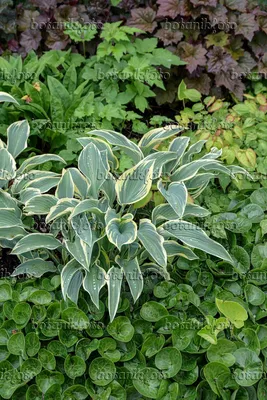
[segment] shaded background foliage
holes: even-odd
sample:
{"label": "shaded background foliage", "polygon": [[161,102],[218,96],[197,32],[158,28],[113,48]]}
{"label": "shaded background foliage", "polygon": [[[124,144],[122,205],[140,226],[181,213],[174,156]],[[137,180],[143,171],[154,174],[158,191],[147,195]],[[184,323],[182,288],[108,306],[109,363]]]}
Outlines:
{"label": "shaded background foliage", "polygon": [[[155,36],[160,39],[160,43],[188,62],[186,68],[173,68],[171,76],[167,85],[167,91],[157,90],[158,94],[157,101],[159,105],[174,102],[178,84],[182,76],[189,87],[194,87],[206,95],[211,93],[222,97],[229,91],[240,100],[245,89],[244,82],[248,80],[258,80],[263,78],[267,72],[267,7],[264,0],[160,0],[156,1],[116,0],[109,1],[105,0],[81,1],[74,0],[70,2],[33,0],[23,3],[10,0],[1,0],[0,5],[1,14],[0,23],[1,52],[15,52],[25,56],[32,49],[40,52],[51,49],[61,50],[72,47],[73,51],[81,50],[63,31],[65,21],[78,21],[84,24],[95,23],[100,30],[104,22],[110,22],[121,20],[126,24],[140,28],[146,32],[140,37]],[[95,50],[98,39],[86,43],[87,54],[95,54]]]}

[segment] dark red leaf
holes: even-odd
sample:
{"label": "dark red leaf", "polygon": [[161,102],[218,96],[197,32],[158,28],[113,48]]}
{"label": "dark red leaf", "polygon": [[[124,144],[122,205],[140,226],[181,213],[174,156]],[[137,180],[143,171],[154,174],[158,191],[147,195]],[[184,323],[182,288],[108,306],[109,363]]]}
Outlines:
{"label": "dark red leaf", "polygon": [[179,43],[179,44],[177,49],[178,53],[182,60],[188,63],[186,67],[191,74],[199,66],[205,66],[207,61],[205,55],[208,51],[201,46],[203,45],[192,45],[188,43],[184,42]]}
{"label": "dark red leaf", "polygon": [[156,16],[156,13],[152,8],[148,7],[146,8],[138,8],[131,10],[131,17],[128,22],[127,25],[133,26],[148,32],[152,33],[157,26],[157,24],[155,20]]}

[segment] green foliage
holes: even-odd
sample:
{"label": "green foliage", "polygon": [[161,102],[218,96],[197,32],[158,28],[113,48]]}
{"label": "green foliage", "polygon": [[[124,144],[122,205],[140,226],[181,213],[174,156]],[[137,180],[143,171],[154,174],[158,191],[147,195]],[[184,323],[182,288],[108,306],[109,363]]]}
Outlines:
{"label": "green foliage", "polygon": [[[164,79],[169,76],[169,68],[173,65],[184,65],[180,58],[167,50],[158,48],[158,42],[157,38],[147,39],[141,39],[134,36],[139,29],[121,26],[121,22],[104,25],[101,35],[101,41],[97,47],[96,54],[87,59],[79,54],[68,51],[51,50],[39,57],[32,50],[22,62],[21,56],[0,57],[0,69],[5,72],[0,77],[0,89],[9,93],[16,99],[16,103],[3,106],[0,110],[2,128],[7,128],[11,122],[17,121],[20,117],[28,120],[31,126],[30,146],[38,155],[39,151],[58,153],[69,163],[75,161],[81,148],[76,139],[92,129],[115,129],[121,131],[133,131],[143,133],[147,131],[146,123],[140,121],[143,112],[150,108],[151,99],[155,97],[155,88],[165,89]],[[95,34],[95,27],[90,25],[83,26],[75,22],[70,22],[66,31],[77,39],[84,41],[89,40],[88,35]],[[162,124],[162,117],[158,116],[158,120],[154,117],[150,125],[155,126]]]}

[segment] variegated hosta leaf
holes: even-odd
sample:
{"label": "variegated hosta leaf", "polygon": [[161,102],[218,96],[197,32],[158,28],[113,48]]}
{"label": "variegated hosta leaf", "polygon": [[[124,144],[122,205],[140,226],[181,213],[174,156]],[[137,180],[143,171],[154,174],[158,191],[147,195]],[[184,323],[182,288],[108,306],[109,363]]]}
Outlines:
{"label": "variegated hosta leaf", "polygon": [[123,270],[120,268],[113,266],[113,267],[109,269],[106,276],[108,289],[108,306],[110,318],[112,322],[116,314],[118,307],[120,298],[121,288],[123,276]]}
{"label": "variegated hosta leaf", "polygon": [[27,120],[22,120],[24,121],[19,121],[14,123],[8,127],[7,132],[7,149],[11,155],[15,158],[27,147],[27,141],[29,136],[30,130],[29,124],[28,124]]}
{"label": "variegated hosta leaf", "polygon": [[202,159],[206,159],[215,160],[219,158],[222,154],[222,149],[217,149],[216,147],[212,147],[209,153],[205,154],[202,158]]}
{"label": "variegated hosta leaf", "polygon": [[49,171],[45,171],[33,170],[23,174],[17,174],[16,178],[15,178],[11,187],[12,194],[15,195],[19,195],[27,188],[36,190],[36,192],[39,190],[39,195],[42,192],[37,188],[29,186],[32,182],[37,180],[41,178],[45,178],[58,177],[60,180],[60,175],[56,173]]}
{"label": "variegated hosta leaf", "polygon": [[177,165],[178,165],[187,147],[190,140],[190,138],[186,137],[177,137],[179,138],[175,138],[171,143],[168,150],[171,152],[175,152],[176,154],[176,160],[174,161],[169,162],[166,167],[166,168],[169,174]]}
{"label": "variegated hosta leaf", "polygon": [[27,215],[47,215],[50,211],[51,208],[57,204],[58,199],[54,196],[46,194],[42,195],[38,195],[34,197],[31,198],[25,203],[24,212]]}
{"label": "variegated hosta leaf", "polygon": [[193,248],[199,249],[209,254],[213,255],[226,261],[232,264],[233,262],[232,258],[222,245],[209,238],[207,234],[201,229],[197,226],[191,223],[185,221],[177,220],[172,220],[165,223],[158,229],[160,233],[164,236],[170,236],[175,237],[181,241],[185,244]]}
{"label": "variegated hosta leaf", "polygon": [[152,214],[152,221],[154,225],[156,225],[161,222],[167,220],[177,219],[177,214],[169,204],[160,204],[153,209]]}
{"label": "variegated hosta leaf", "polygon": [[158,151],[147,156],[144,160],[145,161],[154,160],[155,162],[154,161],[153,179],[156,179],[160,177],[162,173],[162,170],[164,170],[164,165],[167,163],[177,159],[177,155],[175,152],[159,151]]}
{"label": "variegated hosta leaf", "polygon": [[136,258],[130,260],[126,259],[123,259],[118,255],[115,260],[118,265],[120,266],[123,271],[131,292],[134,302],[136,302],[140,296],[143,290],[143,276],[138,263],[138,259],[135,257]]}
{"label": "variegated hosta leaf", "polygon": [[87,212],[93,213],[99,215],[104,215],[104,214],[107,210],[107,204],[99,200],[93,199],[82,200],[79,204],[76,205],[71,214],[69,218],[71,219],[78,215],[82,213]]}
{"label": "variegated hosta leaf", "polygon": [[21,274],[25,274],[38,278],[48,272],[56,272],[56,268],[52,261],[46,261],[40,258],[37,258],[35,259],[28,260],[19,265],[12,274],[12,276],[16,276]]}
{"label": "variegated hosta leaf", "polygon": [[15,209],[16,215],[20,217],[21,215],[22,214],[20,209],[19,209],[17,201],[8,193],[0,189],[0,208],[11,208]]}
{"label": "variegated hosta leaf", "polygon": [[146,264],[142,264],[141,269],[142,273],[146,273],[147,274],[148,272],[158,275],[162,276],[164,279],[169,280],[170,278],[170,276],[167,270],[168,269],[163,268],[156,264],[152,263],[144,263]]}
{"label": "variegated hosta leaf", "polygon": [[[20,238],[24,236],[26,236],[27,232],[23,227],[18,226],[14,226],[10,228],[0,228],[0,237],[1,241],[3,239],[12,240],[15,238],[19,239]],[[12,248],[14,247],[13,245]]]}
{"label": "variegated hosta leaf", "polygon": [[197,217],[204,217],[210,215],[210,211],[202,207],[195,204],[187,204],[185,208],[184,215],[184,217],[194,216]]}
{"label": "variegated hosta leaf", "polygon": [[191,179],[197,174],[200,169],[206,166],[211,163],[211,161],[206,159],[199,159],[183,165],[176,170],[171,176],[171,181],[174,182],[181,181],[185,181]]}
{"label": "variegated hosta leaf", "polygon": [[[89,191],[93,198],[97,199],[99,191],[108,174],[108,169],[107,162],[104,164],[101,153],[96,146],[92,142],[84,148],[80,154],[78,161],[78,165],[80,170],[88,179],[90,183],[90,187]],[[107,154],[105,151],[105,155],[107,159]]]}
{"label": "variegated hosta leaf", "polygon": [[85,213],[83,213],[78,215],[71,218],[71,224],[77,236],[83,241],[91,248],[93,244],[92,232],[90,224],[87,217]]}
{"label": "variegated hosta leaf", "polygon": [[157,232],[156,227],[152,224],[150,220],[146,219],[141,219],[137,233],[138,238],[151,256],[159,265],[165,268],[167,265],[167,254],[163,245],[165,239]]}
{"label": "variegated hosta leaf", "polygon": [[215,171],[219,173],[223,173],[227,175],[231,175],[231,171],[225,166],[221,164],[217,161],[209,161],[211,162],[207,164],[209,165],[203,166],[203,170],[208,171]]}
{"label": "variegated hosta leaf", "polygon": [[33,188],[27,188],[23,190],[22,190],[19,195],[19,199],[21,202],[21,203],[25,204],[29,201],[34,197],[41,195],[41,191],[39,189]]}
{"label": "variegated hosta leaf", "polygon": [[50,176],[40,177],[36,179],[33,180],[24,187],[27,188],[34,188],[39,189],[41,193],[45,193],[56,186],[57,186],[60,180],[60,176],[51,176],[53,175]]}
{"label": "variegated hosta leaf", "polygon": [[70,173],[71,174],[74,185],[74,191],[75,195],[76,195],[83,200],[84,199],[87,197],[89,190],[90,186],[88,181],[84,176],[77,168],[69,168],[68,170]]}
{"label": "variegated hosta leaf", "polygon": [[182,164],[186,164],[191,162],[193,155],[200,153],[204,146],[207,141],[205,140],[201,140],[197,142],[190,146],[187,152],[186,151],[184,155],[182,158]]}
{"label": "variegated hosta leaf", "polygon": [[63,171],[63,173],[62,177],[59,182],[55,193],[56,197],[60,199],[65,198],[73,198],[74,194],[74,184],[71,173],[70,173],[68,169],[67,171]]}
{"label": "variegated hosta leaf", "polygon": [[119,162],[117,158],[115,157],[109,144],[107,143],[103,140],[98,138],[90,137],[85,137],[83,138],[79,138],[77,139],[80,144],[84,147],[86,147],[89,143],[93,143],[98,149],[100,151],[107,151],[107,154],[108,160],[111,165],[112,169],[117,169],[119,166]]}
{"label": "variegated hosta leaf", "polygon": [[23,227],[23,224],[20,216],[17,215],[15,209],[13,208],[0,208],[0,228],[9,228],[18,226]]}
{"label": "variegated hosta leaf", "polygon": [[181,256],[187,259],[192,260],[198,259],[198,256],[190,249],[184,246],[183,246],[172,240],[167,240],[165,241],[164,242],[164,247],[167,253],[168,257],[177,256]]}
{"label": "variegated hosta leaf", "polygon": [[109,240],[112,243],[120,250],[123,245],[132,243],[136,240],[137,234],[137,228],[136,224],[133,220],[133,214],[127,214],[121,218],[117,218],[111,219],[108,223],[106,227],[106,233]]}
{"label": "variegated hosta leaf", "polygon": [[22,254],[38,249],[42,248],[52,250],[54,250],[61,246],[62,246],[61,242],[53,237],[54,236],[50,234],[36,233],[32,233],[23,238],[17,243],[12,252],[14,254],[18,254],[16,255]]}
{"label": "variegated hosta leaf", "polygon": [[108,130],[93,130],[95,131],[90,131],[89,134],[92,135],[100,137],[104,139],[110,144],[119,147],[136,163],[137,163],[144,158],[143,154],[139,147],[133,142],[128,139],[123,135],[114,131]]}
{"label": "variegated hosta leaf", "polygon": [[89,271],[91,261],[92,251],[92,246],[90,246],[85,242],[82,240],[77,236],[75,236],[75,238],[74,242],[67,240],[65,242],[66,247],[69,252],[78,262],[82,267]]}
{"label": "variegated hosta leaf", "polygon": [[64,164],[66,164],[66,161],[65,163],[64,159],[57,155],[51,154],[42,154],[44,155],[40,155],[32,157],[27,159],[22,163],[20,167],[17,171],[17,174],[22,174],[26,172],[24,171],[28,171],[30,170],[36,166],[43,164],[49,161],[55,161],[60,162]]}
{"label": "variegated hosta leaf", "polygon": [[165,189],[163,185],[161,180],[159,181],[158,182],[158,188],[161,193],[166,200],[173,209],[179,218],[183,216],[187,201],[188,194],[187,191],[185,184],[181,182],[174,182],[169,185],[167,189]]}
{"label": "variegated hosta leaf", "polygon": [[16,166],[15,161],[12,155],[9,153],[7,149],[1,147],[0,152],[0,188],[4,187],[9,181],[15,177],[16,173]]}
{"label": "variegated hosta leaf", "polygon": [[191,179],[186,181],[186,186],[189,190],[192,189],[197,189],[208,183],[209,183],[210,180],[216,176],[215,174],[211,173],[201,173]]}
{"label": "variegated hosta leaf", "polygon": [[81,285],[81,282],[79,285],[79,276],[80,271],[82,268],[77,262],[74,258],[71,261],[66,264],[61,273],[61,286],[63,298],[66,302],[68,296],[71,300],[72,299],[76,296],[78,297],[79,290]]}
{"label": "variegated hosta leaf", "polygon": [[66,215],[71,213],[76,205],[80,202],[79,201],[75,199],[59,199],[56,205],[51,208],[46,218],[46,222],[47,224],[58,218],[60,218]]}
{"label": "variegated hosta leaf", "polygon": [[129,204],[133,204],[139,201],[145,197],[148,193],[152,185],[154,161],[150,160],[151,161],[142,161],[138,164],[132,168],[124,172],[117,181],[116,186],[116,190],[118,201],[121,205]]}
{"label": "variegated hosta leaf", "polygon": [[109,201],[109,205],[112,206],[116,199],[116,193],[115,186],[116,180],[112,174],[110,173],[109,173],[106,180],[103,183],[101,187],[101,191],[105,194]]}
{"label": "variegated hosta leaf", "polygon": [[3,92],[1,90],[0,95],[0,102],[7,102],[14,103],[18,105],[19,104],[15,99],[15,98],[8,94],[9,93]]}
{"label": "variegated hosta leaf", "polygon": [[94,265],[90,267],[89,271],[88,272],[87,270],[84,278],[83,283],[84,290],[86,290],[89,294],[92,301],[99,310],[99,294],[101,289],[106,283],[106,273],[104,269],[95,264]]}
{"label": "variegated hosta leaf", "polygon": [[181,132],[184,129],[181,127],[172,129],[172,128],[167,126],[163,128],[157,128],[150,131],[143,135],[142,138],[139,143],[140,148],[144,151],[148,151],[156,145],[169,138]]}

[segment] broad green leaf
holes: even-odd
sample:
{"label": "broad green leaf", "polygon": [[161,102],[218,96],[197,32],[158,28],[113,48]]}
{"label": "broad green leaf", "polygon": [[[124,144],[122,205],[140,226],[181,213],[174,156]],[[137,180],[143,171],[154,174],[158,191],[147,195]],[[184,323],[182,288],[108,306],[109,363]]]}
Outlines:
{"label": "broad green leaf", "polygon": [[64,382],[64,376],[62,373],[58,372],[43,370],[40,374],[37,375],[36,380],[37,385],[41,392],[44,394],[47,392],[52,385],[57,384],[62,385]]}
{"label": "broad green leaf", "polygon": [[166,308],[161,304],[154,301],[150,301],[143,304],[141,309],[140,312],[141,317],[145,320],[151,322],[156,322],[160,320],[162,318],[168,315],[168,312]]}
{"label": "broad green leaf", "polygon": [[137,236],[137,228],[136,224],[133,220],[133,214],[127,214],[121,218],[117,218],[111,219],[108,223],[106,227],[106,233],[109,240],[112,243],[121,251],[122,246],[125,245],[130,244],[134,242]]}
{"label": "broad green leaf", "polygon": [[162,371],[164,377],[167,378],[172,378],[178,373],[182,366],[182,356],[180,352],[180,351],[173,347],[166,347],[161,350],[156,354],[155,361],[155,365],[158,369]]}
{"label": "broad green leaf", "polygon": [[89,375],[94,384],[98,386],[105,386],[109,384],[115,377],[116,372],[116,368],[113,362],[105,358],[98,357],[100,358],[96,358],[90,363],[89,370]]}
{"label": "broad green leaf", "polygon": [[166,251],[164,247],[164,238],[157,232],[156,227],[152,224],[150,220],[146,219],[141,219],[139,224],[139,228],[137,232],[137,236],[145,248],[155,261],[157,263],[166,269],[167,263],[167,255]]}
{"label": "broad green leaf", "polygon": [[220,377],[225,377],[229,379],[231,373],[230,372],[229,368],[223,364],[218,362],[209,362],[204,368],[203,373],[213,392],[219,396],[221,395],[221,389],[218,384],[218,381]]}
{"label": "broad green leaf", "polygon": [[[105,179],[107,179],[108,171],[107,163],[104,164],[102,159],[101,154],[97,147],[92,143],[90,143],[84,148],[80,154],[78,161],[78,165],[81,172],[87,177],[90,182],[90,192],[93,198],[98,198],[98,193]],[[107,154],[105,151],[105,155]]]}
{"label": "broad green leaf", "polygon": [[15,270],[12,274],[12,276],[17,276],[23,274],[25,274],[38,278],[48,272],[56,272],[57,270],[52,261],[46,261],[41,258],[35,258],[37,259],[28,260],[20,264]]}
{"label": "broad green leaf", "polygon": [[248,315],[246,310],[238,303],[234,301],[221,300],[221,299],[216,298],[216,305],[219,311],[226,317],[234,324],[236,328],[240,328],[244,326],[244,321],[248,320]]}
{"label": "broad green leaf", "polygon": [[28,235],[20,240],[16,245],[12,251],[13,254],[21,254],[38,249],[42,248],[52,250],[54,250],[59,247],[62,246],[61,242],[53,237],[53,235],[49,234],[38,233],[34,233]]}
{"label": "broad green leaf", "polygon": [[233,354],[235,358],[235,363],[237,367],[235,369],[233,374],[234,378],[239,385],[243,387],[249,387],[254,385],[258,381],[262,378],[263,374],[263,365],[261,360],[254,351],[247,348],[238,348]]}
{"label": "broad green leaf", "polygon": [[106,283],[106,273],[104,269],[95,264],[88,269],[90,270],[86,272],[83,282],[83,287],[89,294],[92,301],[98,309],[99,307],[99,294],[101,289]]}
{"label": "broad green leaf", "polygon": [[116,263],[121,267],[123,271],[130,289],[134,301],[135,303],[140,296],[143,290],[143,276],[139,266],[137,257],[134,257],[136,258],[130,260],[126,259],[122,259],[118,254],[115,259]]}
{"label": "broad green leaf", "polygon": [[133,204],[141,200],[147,195],[151,188],[153,176],[154,161],[142,161],[132,168],[124,172],[116,182],[116,191],[119,203],[122,205],[127,204]]}
{"label": "broad green leaf", "polygon": [[153,399],[157,399],[158,398],[158,394],[162,380],[162,378],[161,374],[157,369],[149,367],[145,367],[147,368],[140,369],[138,374],[136,375],[138,376],[133,378],[133,384],[136,390],[143,396],[147,398]]}
{"label": "broad green leaf", "polygon": [[174,182],[169,185],[167,189],[165,189],[163,185],[161,180],[159,180],[157,185],[159,190],[164,197],[172,208],[179,218],[183,217],[187,201],[187,197],[188,195],[186,187],[184,183]]}
{"label": "broad green leaf", "polygon": [[189,246],[194,248],[199,249],[207,253],[223,259],[224,260],[232,264],[233,261],[228,253],[223,246],[209,238],[205,232],[197,226],[188,222],[180,220],[172,220],[165,223],[159,228],[159,233],[164,235],[164,231],[171,236],[176,238],[180,240],[185,244]]}
{"label": "broad green leaf", "polygon": [[133,338],[134,332],[134,328],[131,324],[130,319],[124,316],[118,316],[120,317],[116,317],[113,321],[108,324],[107,329],[108,332],[110,336],[111,336],[116,340],[122,342],[129,342]]}
{"label": "broad green leaf", "polygon": [[29,124],[28,124],[27,120],[22,120],[24,121],[19,121],[14,123],[8,127],[7,132],[7,149],[11,155],[15,158],[27,147],[27,141],[29,136],[30,130]]}
{"label": "broad green leaf", "polygon": [[7,344],[7,348],[10,353],[14,355],[18,355],[21,356],[24,354],[25,348],[25,338],[23,333],[21,332],[16,332],[18,333],[14,333],[9,339]]}
{"label": "broad green leaf", "polygon": [[65,371],[68,377],[74,380],[77,377],[81,376],[85,373],[86,367],[85,361],[81,358],[82,357],[68,355],[66,359],[65,358],[64,367]]}
{"label": "broad green leaf", "polygon": [[126,136],[116,132],[108,130],[94,130],[96,131],[91,131],[87,133],[90,135],[97,136],[102,138],[106,140],[109,144],[116,146],[121,147],[124,152],[137,163],[141,160],[143,159],[143,154],[139,147],[132,141],[126,138]]}
{"label": "broad green leaf", "polygon": [[123,276],[123,272],[121,268],[118,268],[113,266],[109,270],[106,275],[108,290],[108,307],[110,319],[112,322],[116,314],[118,308],[120,297],[121,288]]}
{"label": "broad green leaf", "polygon": [[25,302],[21,302],[17,304],[16,305],[13,310],[12,317],[15,322],[19,325],[26,325],[30,319],[31,317],[31,308],[29,304]]}

